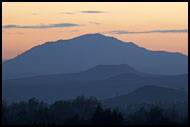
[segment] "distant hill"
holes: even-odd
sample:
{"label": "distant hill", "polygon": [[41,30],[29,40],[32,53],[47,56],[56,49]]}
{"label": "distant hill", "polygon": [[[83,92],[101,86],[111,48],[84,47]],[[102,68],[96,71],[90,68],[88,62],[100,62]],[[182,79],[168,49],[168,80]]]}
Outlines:
{"label": "distant hill", "polygon": [[186,90],[186,92],[170,88],[161,87],[157,86],[151,86],[147,85],[149,86],[144,86],[136,89],[128,94],[119,96],[117,97],[103,100],[102,102],[107,105],[125,105],[136,104],[149,103],[149,104],[161,101],[173,102],[180,101],[187,101],[188,99],[188,94]]}
{"label": "distant hill", "polygon": [[[123,64],[119,65],[97,65],[93,67],[89,68],[86,70],[78,73],[60,74],[42,75],[38,76],[26,77],[22,78],[18,78],[18,80],[22,80],[35,81],[36,83],[41,82],[47,83],[47,79],[49,84],[51,80],[52,82],[53,83],[67,81],[77,82],[78,81],[98,80],[101,80],[113,77],[114,76],[121,74],[127,74],[125,73],[133,74],[146,75],[150,75],[152,74],[144,73],[140,72],[130,66],[126,64]],[[13,81],[17,81],[17,78],[16,80]]]}
{"label": "distant hill", "polygon": [[97,65],[105,65],[123,64],[127,64],[135,68],[140,71],[145,73],[164,74],[169,74],[174,75],[187,73],[188,67],[188,57],[180,53],[174,53],[162,51],[151,51],[144,48],[138,46],[131,42],[123,42],[115,38],[102,35],[103,34],[88,34],[84,35],[68,40],[59,40],[55,42],[47,42],[41,45],[36,46],[12,59],[5,61],[2,66],[2,71],[3,79],[9,79],[42,75],[56,74],[61,73],[71,73],[80,72]]}
{"label": "distant hill", "polygon": [[87,78],[91,77],[91,79],[103,79],[112,78],[110,77],[115,76],[121,74],[135,74],[144,75],[148,75],[150,74],[143,73],[126,64],[123,64],[119,65],[96,65],[96,66],[86,70],[80,73],[77,74],[84,76],[82,77]]}
{"label": "distant hill", "polygon": [[36,97],[42,100],[49,101],[54,101],[58,99],[66,99],[75,97],[83,94],[87,96],[94,96],[100,99],[110,98],[119,95],[126,94],[132,91],[137,88],[141,87],[145,85],[150,85],[159,86],[178,89],[182,89],[187,92],[188,84],[188,74],[167,76],[161,75],[153,75],[145,73],[140,72],[132,67],[128,65],[98,65],[88,69],[82,72],[78,73],[66,74],[46,75],[40,76],[28,77],[16,79],[3,80],[2,84],[3,94],[3,98],[11,101],[18,100],[24,100],[32,97]]}

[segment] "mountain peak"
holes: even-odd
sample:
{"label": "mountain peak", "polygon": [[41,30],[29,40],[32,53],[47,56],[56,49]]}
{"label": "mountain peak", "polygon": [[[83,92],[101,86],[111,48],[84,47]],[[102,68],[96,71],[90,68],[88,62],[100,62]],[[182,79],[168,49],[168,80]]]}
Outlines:
{"label": "mountain peak", "polygon": [[86,34],[73,38],[74,39],[80,39],[78,38],[85,39],[83,38],[87,39],[92,39],[99,38],[103,38],[107,37],[99,33],[88,33],[90,34]]}
{"label": "mountain peak", "polygon": [[106,37],[102,34],[98,33],[88,33],[90,34],[81,35],[84,36],[97,36]]}
{"label": "mountain peak", "polygon": [[109,72],[107,73],[114,72],[125,73],[129,72],[127,73],[132,73],[137,72],[135,69],[126,64],[114,65],[110,64],[108,65],[97,65],[89,69],[88,69],[85,71],[83,71],[87,73],[92,72],[90,73],[95,72]]}

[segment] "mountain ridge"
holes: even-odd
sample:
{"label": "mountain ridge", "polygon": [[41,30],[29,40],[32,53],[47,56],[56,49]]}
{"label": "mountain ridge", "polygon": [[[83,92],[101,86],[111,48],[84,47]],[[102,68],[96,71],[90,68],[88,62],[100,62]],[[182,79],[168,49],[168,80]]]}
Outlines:
{"label": "mountain ridge", "polygon": [[127,43],[119,40],[113,37],[109,37],[99,34],[87,34],[67,40],[59,40],[56,42],[47,42],[44,44],[36,46],[28,50],[14,58],[3,63],[3,79],[8,78],[19,77],[19,75],[26,73],[32,73],[32,75],[50,74],[79,72],[96,65],[103,64],[127,64],[134,67],[143,72],[153,73],[160,74],[178,74],[187,72],[187,63],[188,57],[179,53],[174,53],[159,51],[153,51],[140,47],[135,44],[131,42]]}
{"label": "mountain ridge", "polygon": [[[38,47],[46,44],[61,43],[64,41],[73,40],[74,39],[78,39],[80,37],[84,37],[90,35],[103,35],[101,36],[106,37],[113,38],[120,41],[122,41],[118,39],[114,37],[110,36],[103,36],[105,35],[98,33],[94,33],[96,34],[85,34],[80,36],[74,37],[73,38],[64,40],[60,39],[55,41],[51,41],[45,42],[42,44],[40,44],[29,49],[24,51],[22,54]],[[139,46],[133,42],[125,42],[123,41],[125,43],[133,45],[146,50],[156,52],[163,52],[170,53],[179,54],[184,56],[188,56],[184,54],[179,52],[172,52],[161,50],[151,50],[144,47]],[[8,61],[14,59],[16,57],[22,55],[20,54],[11,59],[5,60]]]}
{"label": "mountain ridge", "polygon": [[[23,52],[22,54],[38,47],[46,44],[61,43],[63,43],[63,41],[66,41],[74,39],[78,39],[78,38],[83,36],[84,37],[90,35],[103,35],[101,36],[113,38],[117,40],[122,41],[118,39],[111,36],[104,36],[105,35],[98,33],[94,33],[96,34],[85,34],[78,37],[75,37],[70,39],[64,40],[60,39],[55,41],[51,41],[45,42],[42,44],[40,44],[29,49]],[[179,54],[184,56],[188,56],[184,54],[179,52],[172,52],[161,50],[151,50],[144,47],[139,46],[133,42],[123,42],[125,43],[133,45],[146,50],[156,52],[163,52],[170,53]],[[14,59],[16,57],[22,55],[20,54],[11,59],[9,59],[5,61],[4,62]]]}
{"label": "mountain ridge", "polygon": [[[174,89],[172,88],[163,87],[150,85],[147,85],[140,87],[127,94],[118,96],[116,97],[102,100],[103,103],[104,101],[104,104],[108,104],[123,105],[137,104],[146,103],[153,103],[161,101],[173,102],[180,101],[187,101],[188,96],[188,92]],[[160,94],[161,93],[163,94]]]}

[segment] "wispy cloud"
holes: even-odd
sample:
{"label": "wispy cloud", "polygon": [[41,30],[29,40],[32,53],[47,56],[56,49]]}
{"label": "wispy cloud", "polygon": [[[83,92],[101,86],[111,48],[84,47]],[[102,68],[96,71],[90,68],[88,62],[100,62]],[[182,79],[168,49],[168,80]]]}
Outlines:
{"label": "wispy cloud", "polygon": [[3,32],[3,34],[10,35],[20,34],[21,35],[25,33],[22,32]]}
{"label": "wispy cloud", "polygon": [[31,28],[35,29],[33,28],[40,29],[50,28],[65,27],[70,27],[79,26],[83,26],[80,24],[66,23],[62,23],[58,24],[54,24],[46,25],[42,25],[28,26],[13,25],[6,25],[2,27],[6,29],[11,28]]}
{"label": "wispy cloud", "polygon": [[135,32],[131,32],[123,30],[118,30],[107,32],[105,33],[114,34],[136,34],[151,33],[188,33],[188,29],[183,29],[179,30],[157,30],[147,31]]}
{"label": "wispy cloud", "polygon": [[32,15],[38,15],[38,13],[32,13]]}
{"label": "wispy cloud", "polygon": [[105,13],[107,12],[99,11],[81,11],[81,13]]}
{"label": "wispy cloud", "polygon": [[25,34],[22,32],[16,32],[18,33],[14,33],[17,34]]}
{"label": "wispy cloud", "polygon": [[81,30],[72,30],[72,32],[76,32]]}
{"label": "wispy cloud", "polygon": [[59,14],[68,14],[71,15],[76,13],[70,12],[62,12]]}
{"label": "wispy cloud", "polygon": [[64,33],[73,32],[77,32],[77,33],[81,30],[76,30],[78,29],[74,30],[63,30],[65,31],[61,30],[63,31],[58,31],[58,33]]}
{"label": "wispy cloud", "polygon": [[92,24],[100,25],[102,23],[94,22],[88,22]]}

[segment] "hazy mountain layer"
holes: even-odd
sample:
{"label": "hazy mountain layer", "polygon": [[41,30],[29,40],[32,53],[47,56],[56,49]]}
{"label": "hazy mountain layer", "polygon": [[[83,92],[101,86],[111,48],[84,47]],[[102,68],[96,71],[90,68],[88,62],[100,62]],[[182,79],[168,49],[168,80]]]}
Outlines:
{"label": "hazy mountain layer", "polygon": [[133,68],[127,65],[99,65],[79,73],[67,74],[54,75],[40,76],[16,79],[3,80],[3,98],[11,101],[16,100],[22,100],[27,99],[32,97],[36,97],[42,100],[49,101],[54,101],[58,99],[62,99],[73,98],[83,94],[87,96],[94,96],[100,99],[110,98],[116,96],[129,93],[135,89],[146,85],[150,85],[159,86],[177,89],[183,90],[187,91],[188,85],[188,74],[180,75],[167,76],[159,75],[155,75],[147,74],[140,72]]}
{"label": "hazy mountain layer", "polygon": [[155,86],[145,86],[138,88],[131,92],[131,93],[124,95],[113,98],[103,100],[102,102],[107,105],[127,105],[134,104],[151,103],[157,103],[162,101],[163,102],[175,102],[180,101],[180,102],[184,101],[188,101],[188,93],[185,91],[178,90],[170,88],[161,87]]}

